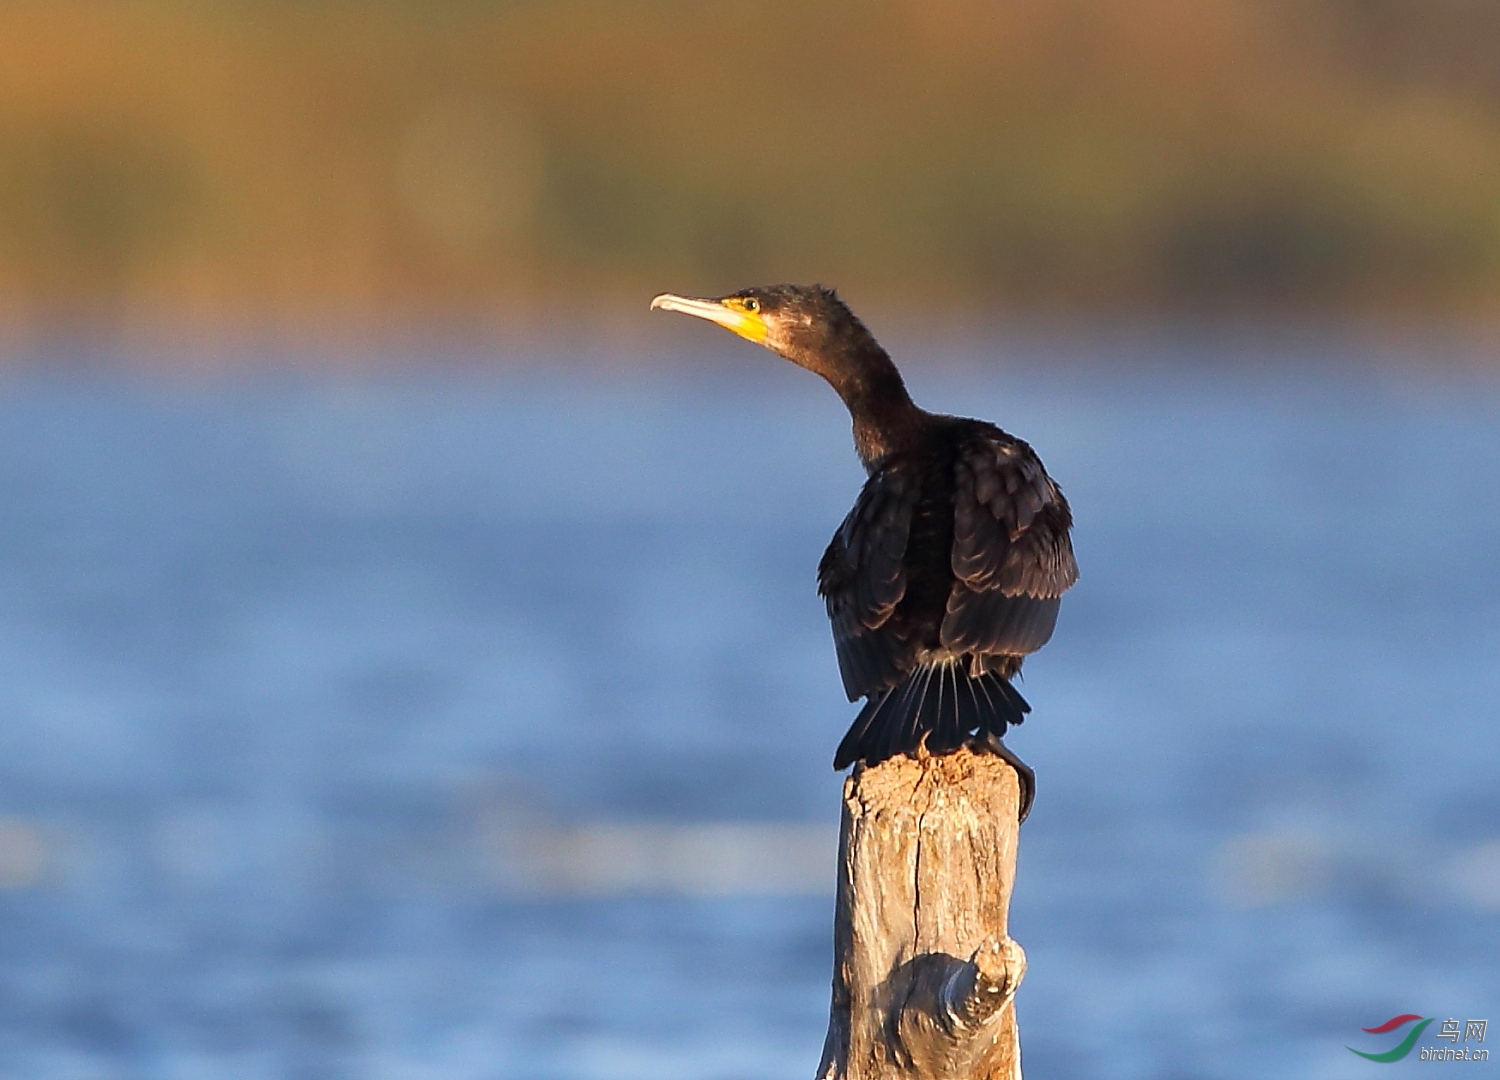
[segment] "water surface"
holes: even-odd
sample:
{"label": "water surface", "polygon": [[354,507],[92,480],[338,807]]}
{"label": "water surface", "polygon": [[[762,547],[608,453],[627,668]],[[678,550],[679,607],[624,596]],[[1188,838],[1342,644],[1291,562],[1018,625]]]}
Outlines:
{"label": "water surface", "polygon": [[[0,394],[0,1075],[18,1080],[124,1077],[750,1078],[812,1075],[827,1018],[833,861],[816,855],[836,827],[840,781],[827,762],[854,710],[842,698],[813,568],[861,480],[838,401],[801,371],[755,365],[624,378],[575,369],[556,375],[249,376],[189,384],[140,375],[13,376]],[[1081,582],[1066,601],[1055,641],[1026,666],[1033,717],[1010,741],[1039,771],[1038,805],[1025,830],[1011,928],[1032,962],[1019,1002],[1027,1072],[1055,1077],[1352,1076],[1372,1067],[1343,1048],[1392,1014],[1489,1018],[1500,1003],[1500,381],[1285,358],[1255,371],[1219,369],[1190,354],[1135,368],[974,362],[912,373],[924,405],[992,418],[1034,443],[1075,504]],[[601,844],[625,869],[540,875],[525,838]],[[772,835],[801,852],[800,870],[760,882],[755,845]],[[726,875],[688,839],[707,835],[747,872]]]}

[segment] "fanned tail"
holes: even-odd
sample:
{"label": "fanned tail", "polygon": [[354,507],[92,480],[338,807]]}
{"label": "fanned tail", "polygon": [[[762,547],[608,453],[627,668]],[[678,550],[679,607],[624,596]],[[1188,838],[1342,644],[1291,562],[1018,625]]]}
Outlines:
{"label": "fanned tail", "polygon": [[1007,679],[991,671],[971,676],[966,661],[920,665],[900,684],[881,695],[870,698],[839,745],[833,767],[840,770],[859,760],[871,766],[896,755],[913,753],[925,743],[929,754],[945,754],[964,746],[997,754],[1015,767],[1021,779],[1021,820],[1028,815],[1034,795],[1034,772],[1008,749],[1001,740],[1009,726],[1022,723],[1031,707]]}

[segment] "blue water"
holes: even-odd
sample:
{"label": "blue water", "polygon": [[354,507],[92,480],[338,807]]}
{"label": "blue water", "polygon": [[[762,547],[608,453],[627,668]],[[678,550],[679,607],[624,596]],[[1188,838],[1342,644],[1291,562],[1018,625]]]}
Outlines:
{"label": "blue water", "polygon": [[[808,375],[735,353],[733,361],[659,375],[501,374],[474,368],[369,376],[266,374],[188,380],[114,373],[13,374],[0,387],[0,1056],[0,1078],[713,1078],[811,1076],[822,1046],[830,972],[831,885],[819,887],[703,894],[675,885],[528,889],[495,853],[494,831],[791,826],[824,836],[836,825],[840,782],[827,763],[853,709],[843,700],[812,570],[861,480],[838,401]],[[1074,503],[1082,581],[1066,600],[1055,640],[1026,666],[1033,717],[1010,741],[1039,773],[1038,805],[1025,829],[1011,928],[1031,959],[1018,1001],[1027,1074],[1056,1077],[1342,1077],[1379,1069],[1343,1048],[1386,1049],[1357,1030],[1399,1013],[1490,1019],[1500,1000],[1500,378],[1284,356],[1232,368],[1189,350],[1170,364],[998,363],[983,355],[912,372],[924,405],[991,418],[1033,442]]]}

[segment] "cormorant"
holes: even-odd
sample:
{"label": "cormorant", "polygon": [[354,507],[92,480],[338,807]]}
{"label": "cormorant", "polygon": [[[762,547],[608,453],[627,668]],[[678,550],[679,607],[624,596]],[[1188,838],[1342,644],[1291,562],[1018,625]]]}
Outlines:
{"label": "cormorant", "polygon": [[1042,647],[1053,633],[1062,593],[1077,580],[1068,503],[1029,444],[984,421],[930,413],[914,404],[893,361],[851,310],[829,288],[784,285],[750,288],[714,300],[659,294],[650,306],[707,319],[823,377],[840,396],[852,416],[854,445],[869,477],[818,565],[818,586],[831,620],[842,679],[850,700],[867,699],[834,756],[836,770],[861,760],[870,765],[900,754],[952,752],[964,745],[1002,755],[1022,776],[1021,818],[1027,816],[1034,793],[1034,774],[1001,741],[1009,725],[1020,723],[1031,708],[1011,684],[1026,655]]}

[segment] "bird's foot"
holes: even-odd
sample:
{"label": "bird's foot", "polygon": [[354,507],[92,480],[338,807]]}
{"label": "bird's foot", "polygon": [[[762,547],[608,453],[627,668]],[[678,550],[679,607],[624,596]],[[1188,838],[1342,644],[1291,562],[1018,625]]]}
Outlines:
{"label": "bird's foot", "polygon": [[1002,739],[992,734],[982,734],[968,743],[973,750],[992,753],[1006,761],[1017,773],[1020,786],[1019,803],[1019,821],[1024,822],[1029,814],[1034,800],[1036,783],[1035,772],[1012,751],[1005,744]]}

